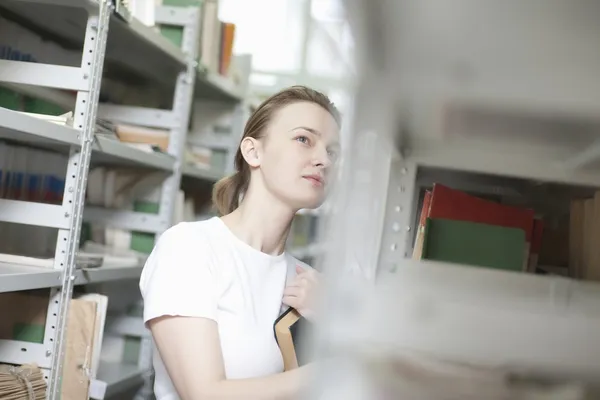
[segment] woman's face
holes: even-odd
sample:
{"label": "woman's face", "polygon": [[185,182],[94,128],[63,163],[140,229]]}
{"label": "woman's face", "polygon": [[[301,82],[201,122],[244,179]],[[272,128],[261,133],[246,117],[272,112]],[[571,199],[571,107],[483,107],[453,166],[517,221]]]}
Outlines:
{"label": "woman's face", "polygon": [[301,102],[288,105],[279,110],[270,121],[265,137],[261,141],[260,173],[267,190],[276,197],[294,209],[311,208],[319,207],[325,199],[327,191],[333,177],[332,171],[335,166],[340,151],[339,136],[339,128],[335,120],[329,112],[318,105],[306,102]]}

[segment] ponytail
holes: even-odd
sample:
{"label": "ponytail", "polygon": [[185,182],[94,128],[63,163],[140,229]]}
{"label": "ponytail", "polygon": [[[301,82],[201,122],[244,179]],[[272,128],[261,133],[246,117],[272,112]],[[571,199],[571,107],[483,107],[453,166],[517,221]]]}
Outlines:
{"label": "ponytail", "polygon": [[220,216],[226,215],[238,208],[240,196],[244,193],[248,185],[247,179],[244,179],[243,174],[238,172],[230,176],[223,178],[216,182],[213,188],[212,197],[213,204]]}

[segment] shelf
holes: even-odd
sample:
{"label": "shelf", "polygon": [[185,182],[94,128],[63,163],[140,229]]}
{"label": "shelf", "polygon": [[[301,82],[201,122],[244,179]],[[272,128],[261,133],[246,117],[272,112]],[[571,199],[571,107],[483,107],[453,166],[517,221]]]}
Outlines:
{"label": "shelf", "polygon": [[226,175],[221,171],[214,169],[203,169],[195,167],[192,165],[186,164],[182,166],[182,175],[185,177],[193,178],[211,182],[215,182],[224,177]]}
{"label": "shelf", "polygon": [[434,141],[415,143],[404,153],[410,156],[409,160],[414,161],[418,166],[422,166],[469,172],[492,174],[498,176],[521,178],[538,181],[600,187],[600,170],[588,169],[571,169],[564,163],[571,157],[575,156],[577,152],[566,147],[559,149],[540,146],[536,151],[523,151],[523,146],[516,144],[510,149],[502,145],[503,142],[496,140],[478,143],[474,139],[468,146],[466,142],[454,142]]}
{"label": "shelf", "polygon": [[558,183],[593,186],[600,186],[600,137],[598,133],[600,118],[585,117],[581,115],[556,113],[549,110],[534,110],[518,106],[518,102],[512,107],[501,102],[466,100],[456,101],[441,95],[439,97],[421,98],[403,110],[412,116],[405,121],[406,134],[399,145],[404,156],[422,166],[506,176]]}
{"label": "shelf", "polygon": [[120,280],[132,280],[139,279],[143,268],[142,266],[128,266],[124,267],[114,266],[104,266],[97,268],[84,269],[76,271],[76,278],[75,283],[80,285],[93,283],[106,282]]}
{"label": "shelf", "polygon": [[145,372],[136,365],[101,361],[100,364],[97,376],[98,380],[107,383],[105,398],[109,398],[114,395],[135,388],[143,383],[143,375]]}
{"label": "shelf", "polygon": [[[116,14],[110,18],[110,27],[108,34],[104,71],[104,76],[131,82],[131,80],[141,82],[146,80],[171,88],[179,72],[185,69],[186,61],[183,52],[152,28],[146,26],[135,20],[128,23]],[[19,22],[25,24],[49,39],[53,39],[67,48],[81,49],[87,20],[85,9],[93,6],[95,2],[83,0],[60,0],[59,4],[33,1],[20,1],[8,0],[2,2],[2,7]]]}
{"label": "shelf", "polygon": [[209,72],[203,67],[198,67],[196,74],[196,83],[194,93],[195,97],[201,99],[214,100],[224,102],[238,102],[242,101],[244,95],[240,89],[234,85],[234,82],[216,73]]}
{"label": "shelf", "polygon": [[[0,107],[0,138],[66,153],[72,145],[79,146],[78,130],[67,126],[62,126]],[[164,170],[172,171],[175,161],[173,157],[162,153],[149,153],[132,147],[113,139],[97,136],[92,148],[93,154],[92,162],[99,162],[113,165],[142,166]]]}
{"label": "shelf", "polygon": [[[55,287],[61,286],[61,271],[49,269],[42,267],[34,267],[14,264],[0,263],[0,293],[6,292],[37,289]],[[128,279],[138,279],[142,270],[142,266],[131,267],[103,266],[99,268],[82,270],[77,270],[75,274],[75,284],[86,284]]]}
{"label": "shelf", "polygon": [[[600,377],[600,337],[589,333],[600,330],[600,285],[561,277],[536,275],[464,266],[456,264],[406,259],[400,262],[395,273],[379,280],[377,286],[360,289],[366,292],[360,294],[365,301],[358,304],[351,325],[344,325],[339,344],[342,348],[369,349],[391,356],[402,354],[425,352],[445,360],[473,365],[501,366],[522,371],[529,371],[548,377],[572,378],[597,384]],[[444,331],[444,340],[439,340],[440,331]]]}
{"label": "shelf", "polygon": [[15,291],[27,290],[54,287],[61,286],[61,272],[56,270],[51,270],[38,267],[30,267],[19,265],[0,263],[0,293]]}
{"label": "shelf", "polygon": [[55,124],[4,108],[0,107],[0,139],[7,139],[20,142],[67,146],[74,145],[79,145],[78,133],[80,132],[73,128]]}
{"label": "shelf", "polygon": [[97,136],[93,148],[92,163],[104,163],[113,165],[136,166],[142,166],[159,169],[167,171],[172,171],[174,166],[175,160],[172,156],[158,152],[148,152],[134,148],[117,140],[106,138],[101,136]]}

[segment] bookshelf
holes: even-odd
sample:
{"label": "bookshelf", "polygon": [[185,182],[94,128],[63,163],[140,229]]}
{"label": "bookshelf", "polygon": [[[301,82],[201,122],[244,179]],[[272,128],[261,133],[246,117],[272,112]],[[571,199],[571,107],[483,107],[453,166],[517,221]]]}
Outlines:
{"label": "bookshelf", "polygon": [[[199,54],[204,3],[177,4],[165,2],[154,9],[155,27],[144,25],[119,2],[78,0],[7,0],[0,5],[1,29],[13,29],[0,37],[0,170],[4,171],[0,211],[3,234],[15,237],[10,242],[15,253],[33,251],[31,243],[45,242],[43,252],[10,258],[5,253],[0,264],[0,295],[11,301],[25,301],[32,292],[36,318],[43,332],[38,341],[4,334],[0,342],[0,362],[12,364],[37,363],[48,385],[47,398],[52,399],[95,391],[106,392],[105,399],[127,392],[139,399],[151,396],[151,344],[147,332],[142,327],[136,286],[148,251],[156,236],[181,219],[184,185],[210,193],[211,185],[230,171],[219,165],[197,166],[187,155],[191,116],[198,111],[197,102],[225,104],[231,115],[229,140],[220,140],[225,160],[235,148],[237,137],[248,115],[243,60],[234,80],[205,65]],[[69,345],[70,333],[94,325],[94,339],[86,337],[87,342],[111,354],[105,359],[96,355],[89,375],[80,377],[86,360]],[[167,143],[160,151],[145,143],[131,143],[114,136],[114,129],[136,133],[139,127]],[[49,198],[40,198],[36,188],[26,192],[11,179],[31,179],[34,174],[40,174],[52,192]],[[130,248],[103,247],[88,239],[99,232],[114,243],[131,243]],[[91,300],[95,304],[95,326],[89,313],[81,319]],[[135,190],[135,202],[118,190]],[[26,38],[17,43],[2,41],[6,38]],[[208,149],[213,143],[209,140],[203,143]],[[65,382],[79,382],[73,386]]]}
{"label": "bookshelf", "polygon": [[[597,144],[600,103],[597,88],[600,59],[591,38],[600,32],[586,16],[598,7],[585,2],[537,4],[512,1],[501,3],[461,0],[448,7],[411,1],[382,4],[374,9],[372,2],[348,2],[350,18],[362,58],[352,119],[352,138],[340,191],[326,235],[332,243],[321,264],[330,271],[327,310],[317,348],[340,359],[340,364],[321,369],[315,388],[326,398],[495,398],[491,382],[497,379],[506,390],[508,373],[548,381],[573,384],[568,395],[547,392],[539,398],[581,398],[583,389],[596,399],[600,384],[600,344],[595,333],[600,330],[600,286],[595,276],[579,276],[572,255],[596,240],[597,213],[585,214],[592,227],[583,240],[574,238],[572,203],[582,199],[594,201],[600,184]],[[542,253],[535,271],[512,271],[473,265],[466,261],[434,260],[413,256],[422,208],[423,191],[438,183],[494,203],[532,209],[544,222]],[[587,272],[597,271],[597,251],[592,248]],[[500,391],[497,399],[520,397]],[[470,392],[461,394],[461,383],[468,385]],[[540,11],[532,21],[530,6]],[[543,258],[558,265],[540,264]]]}

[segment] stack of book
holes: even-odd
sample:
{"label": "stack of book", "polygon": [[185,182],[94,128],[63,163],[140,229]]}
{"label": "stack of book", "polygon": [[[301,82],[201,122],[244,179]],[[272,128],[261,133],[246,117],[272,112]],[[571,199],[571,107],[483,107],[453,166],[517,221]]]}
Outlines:
{"label": "stack of book", "polygon": [[541,219],[536,218],[534,210],[526,208],[507,205],[477,197],[436,183],[431,191],[426,191],[420,216],[413,253],[413,259],[424,259],[514,271],[535,272],[542,239],[543,223]]}

